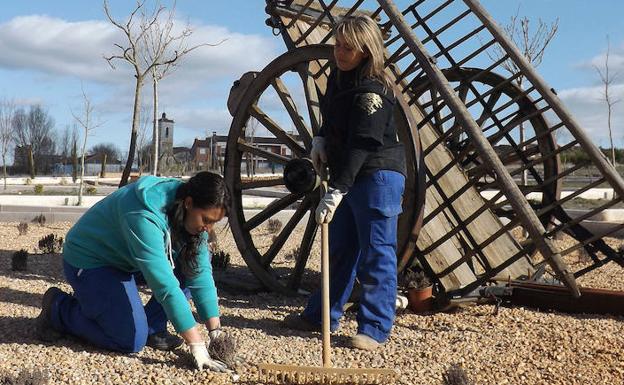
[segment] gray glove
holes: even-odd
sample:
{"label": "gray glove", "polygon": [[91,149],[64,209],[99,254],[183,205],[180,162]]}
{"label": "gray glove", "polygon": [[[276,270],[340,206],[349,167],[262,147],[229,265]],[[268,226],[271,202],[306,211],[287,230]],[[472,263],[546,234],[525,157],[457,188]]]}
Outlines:
{"label": "gray glove", "polygon": [[315,136],[312,140],[312,147],[310,155],[314,166],[317,171],[321,170],[322,165],[327,162],[327,155],[325,147],[325,138],[321,136]]}
{"label": "gray glove", "polygon": [[189,343],[188,345],[195,364],[198,369],[201,370],[205,367],[211,371],[220,372],[227,372],[228,370],[225,364],[217,360],[211,359],[209,354],[205,342],[199,343]]}
{"label": "gray glove", "polygon": [[343,197],[343,193],[337,189],[329,189],[324,196],[320,201],[315,213],[316,222],[319,224],[329,223],[332,219],[335,212]]}

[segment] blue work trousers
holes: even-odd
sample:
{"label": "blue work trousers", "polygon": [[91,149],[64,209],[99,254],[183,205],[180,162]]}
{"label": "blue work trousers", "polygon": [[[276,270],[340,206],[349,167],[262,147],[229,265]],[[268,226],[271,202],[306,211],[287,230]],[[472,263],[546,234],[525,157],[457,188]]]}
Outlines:
{"label": "blue work trousers", "polygon": [[[163,308],[153,296],[144,306],[139,295],[137,285],[145,282],[140,273],[128,273],[112,267],[103,267],[87,269],[79,269],[64,261],[64,272],[67,280],[73,288],[73,295],[63,295],[56,299],[52,309],[52,322],[55,329],[84,339],[96,346],[106,349],[124,352],[138,352],[145,346],[148,335],[165,331],[168,319]],[[176,270],[179,281],[184,283],[183,276]],[[187,297],[190,297],[190,291],[183,288]]]}
{"label": "blue work trousers", "polygon": [[[395,316],[395,307],[397,291],[397,261],[396,257],[398,216],[401,212],[401,202],[405,181],[404,175],[393,171],[381,170],[369,175],[359,177],[342,201],[329,225],[330,279],[330,305],[331,331],[337,330],[343,311],[343,307],[351,294],[356,277],[360,282],[362,290],[359,310],[357,315],[358,333],[367,335],[379,342],[383,342],[388,339]],[[302,316],[314,323],[321,323],[321,293],[319,288],[310,298]]]}

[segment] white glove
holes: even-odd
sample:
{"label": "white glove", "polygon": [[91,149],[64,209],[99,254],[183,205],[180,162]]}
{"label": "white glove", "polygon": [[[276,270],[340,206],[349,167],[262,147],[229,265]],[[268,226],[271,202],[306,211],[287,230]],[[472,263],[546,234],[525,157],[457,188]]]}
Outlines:
{"label": "white glove", "polygon": [[188,345],[196,366],[200,371],[205,367],[211,371],[220,372],[225,372],[228,370],[225,364],[217,360],[211,359],[209,354],[205,342],[199,343],[189,343]]}
{"label": "white glove", "polygon": [[211,340],[217,339],[222,336],[223,336],[225,332],[222,331],[220,327],[210,330],[209,335]]}
{"label": "white glove", "polygon": [[315,136],[312,140],[312,147],[310,155],[314,166],[317,171],[321,170],[322,165],[327,162],[327,155],[325,147],[325,138],[321,136]]}
{"label": "white glove", "polygon": [[343,193],[337,189],[329,189],[324,196],[320,201],[315,213],[316,222],[319,224],[328,223],[332,220],[334,214],[343,197]]}

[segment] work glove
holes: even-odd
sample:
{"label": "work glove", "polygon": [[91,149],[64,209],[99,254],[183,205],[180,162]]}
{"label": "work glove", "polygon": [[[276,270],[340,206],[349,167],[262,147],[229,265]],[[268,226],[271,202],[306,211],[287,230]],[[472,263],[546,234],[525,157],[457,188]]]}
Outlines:
{"label": "work glove", "polygon": [[325,147],[325,138],[321,136],[315,136],[312,140],[312,147],[310,155],[313,163],[313,165],[318,173],[321,169],[323,164],[327,162],[327,153]]}
{"label": "work glove", "polygon": [[204,369],[204,367],[212,371],[219,372],[228,372],[227,366],[223,363],[217,360],[211,359],[206,346],[204,342],[199,343],[189,343],[188,345],[196,367],[200,370]]}
{"label": "work glove", "polygon": [[337,189],[329,189],[320,201],[315,213],[316,222],[319,224],[329,223],[332,219],[335,212],[343,197],[343,193]]}
{"label": "work glove", "polygon": [[226,333],[219,327],[209,331],[209,335],[211,340],[217,339]]}

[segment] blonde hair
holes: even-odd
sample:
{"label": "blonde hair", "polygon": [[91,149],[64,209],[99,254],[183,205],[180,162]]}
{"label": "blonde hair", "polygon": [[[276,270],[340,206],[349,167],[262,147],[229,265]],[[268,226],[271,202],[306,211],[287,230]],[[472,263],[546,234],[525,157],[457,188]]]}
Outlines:
{"label": "blonde hair", "polygon": [[381,82],[385,89],[392,89],[392,84],[384,70],[384,47],[382,34],[379,28],[373,19],[365,15],[343,17],[334,27],[334,35],[343,38],[348,45],[357,50],[369,55],[362,69],[362,76],[372,78]]}

